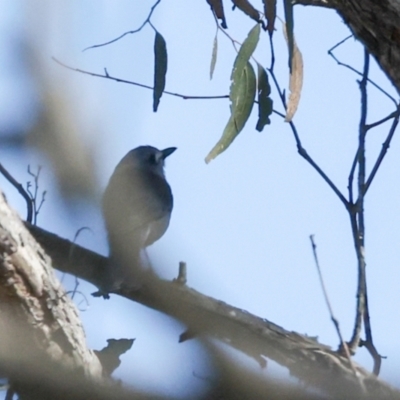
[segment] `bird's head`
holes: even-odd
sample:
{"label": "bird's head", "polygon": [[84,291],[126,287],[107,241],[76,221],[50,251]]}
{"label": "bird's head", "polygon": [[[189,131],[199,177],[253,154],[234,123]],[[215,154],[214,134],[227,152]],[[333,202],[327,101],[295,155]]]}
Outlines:
{"label": "bird's head", "polygon": [[143,169],[154,173],[163,177],[164,175],[164,167],[165,159],[175,151],[176,147],[167,148],[163,150],[159,150],[151,146],[141,146],[132,150],[122,159],[120,164],[126,165],[128,164],[135,168],[139,169]]}

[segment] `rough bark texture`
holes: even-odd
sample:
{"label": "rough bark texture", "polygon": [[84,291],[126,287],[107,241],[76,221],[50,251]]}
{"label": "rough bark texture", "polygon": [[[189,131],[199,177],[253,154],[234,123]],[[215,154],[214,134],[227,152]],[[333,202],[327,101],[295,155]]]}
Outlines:
{"label": "rough bark texture", "polygon": [[358,40],[362,42],[373,56],[399,93],[400,91],[400,0],[294,0],[295,4],[319,6],[335,9]]}
{"label": "rough bark texture", "polygon": [[97,380],[101,378],[102,370],[99,360],[93,352],[86,347],[85,334],[76,308],[64,291],[55,276],[51,264],[51,260],[25,227],[16,213],[9,208],[2,194],[0,193],[0,350],[1,369],[9,376],[13,374],[21,363],[39,368],[42,363],[57,363],[68,369],[81,371],[82,376],[93,378]]}
{"label": "rough bark texture", "polygon": [[[183,337],[187,338],[204,335],[214,337],[251,356],[261,365],[265,365],[265,358],[270,358],[289,369],[290,373],[308,384],[321,389],[337,398],[387,398],[400,399],[400,392],[379,380],[356,364],[357,376],[355,376],[346,359],[328,347],[302,335],[285,329],[269,321],[202,294],[185,286],[165,281],[154,280],[149,284],[136,291],[120,291],[118,294],[179,319],[190,327]],[[105,258],[37,227],[30,226],[29,229],[52,258],[54,266],[62,271],[71,273],[96,285],[101,284],[101,274],[106,264]],[[73,257],[69,256],[71,248],[74,248]]]}

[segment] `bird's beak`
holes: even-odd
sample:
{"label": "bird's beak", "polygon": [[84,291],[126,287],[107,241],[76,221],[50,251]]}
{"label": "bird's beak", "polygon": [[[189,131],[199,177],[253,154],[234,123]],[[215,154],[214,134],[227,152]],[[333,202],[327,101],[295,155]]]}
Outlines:
{"label": "bird's beak", "polygon": [[163,150],[161,150],[162,155],[162,159],[166,160],[164,159],[166,158],[178,149],[175,147],[169,147],[171,148],[167,148]]}

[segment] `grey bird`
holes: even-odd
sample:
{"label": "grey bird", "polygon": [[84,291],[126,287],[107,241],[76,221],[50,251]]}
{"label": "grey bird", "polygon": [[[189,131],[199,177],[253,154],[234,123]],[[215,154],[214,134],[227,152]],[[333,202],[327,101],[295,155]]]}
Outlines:
{"label": "grey bird", "polygon": [[144,249],[162,237],[168,228],[173,207],[173,198],[171,189],[166,180],[164,172],[165,159],[177,149],[173,147],[160,150],[150,146],[140,146],[128,152],[116,167],[109,181],[103,197],[102,208],[107,230],[110,250],[109,260],[110,265],[103,291],[115,290],[122,287],[137,288],[142,284],[149,264],[147,256],[143,257]]}

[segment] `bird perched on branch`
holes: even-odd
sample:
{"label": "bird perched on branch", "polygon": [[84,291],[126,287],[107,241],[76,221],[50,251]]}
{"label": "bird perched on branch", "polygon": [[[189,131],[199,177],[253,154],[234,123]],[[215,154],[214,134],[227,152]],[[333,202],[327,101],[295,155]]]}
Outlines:
{"label": "bird perched on branch", "polygon": [[105,285],[105,289],[111,290],[126,286],[131,288],[140,286],[143,282],[145,271],[149,264],[147,256],[143,254],[145,248],[159,239],[167,230],[170,220],[173,204],[173,198],[171,189],[165,178],[164,169],[165,159],[177,149],[173,147],[160,150],[150,146],[140,146],[127,153],[114,170],[104,194],[102,206],[107,230],[110,250],[110,266]]}

